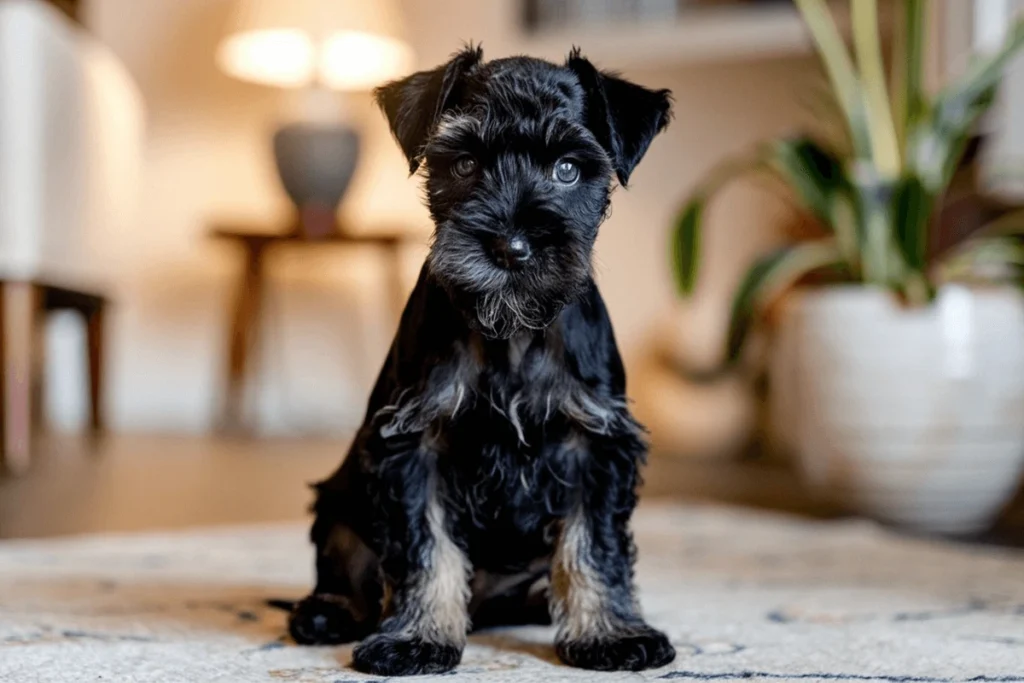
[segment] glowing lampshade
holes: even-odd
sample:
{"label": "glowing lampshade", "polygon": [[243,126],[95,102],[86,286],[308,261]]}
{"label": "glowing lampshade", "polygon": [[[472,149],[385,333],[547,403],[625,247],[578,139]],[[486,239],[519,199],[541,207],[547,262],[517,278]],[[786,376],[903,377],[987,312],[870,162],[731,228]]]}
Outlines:
{"label": "glowing lampshade", "polygon": [[243,80],[282,87],[300,87],[314,85],[340,90],[365,90],[407,73],[412,65],[412,51],[402,38],[401,16],[393,0],[240,0],[217,53],[217,63],[226,73]]}

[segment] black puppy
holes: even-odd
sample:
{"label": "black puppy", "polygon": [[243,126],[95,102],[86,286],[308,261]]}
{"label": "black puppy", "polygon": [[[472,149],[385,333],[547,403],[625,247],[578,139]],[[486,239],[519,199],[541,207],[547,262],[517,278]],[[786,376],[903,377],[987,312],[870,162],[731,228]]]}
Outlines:
{"label": "black puppy", "polygon": [[676,655],[666,636],[643,621],[633,587],[634,547],[629,526],[645,450],[641,429],[627,410],[625,376],[608,315],[591,275],[591,250],[608,207],[613,174],[623,185],[671,114],[668,90],[653,91],[599,71],[575,50],[563,66],[523,57],[483,62],[481,49],[469,47],[442,66],[384,86],[375,95],[414,172],[425,163],[427,202],[436,226],[433,244],[369,402],[365,420],[341,469],[319,485],[311,537],[317,548],[315,590],[293,610],[289,629],[299,643],[331,644],[364,639],[354,652],[355,668],[384,676],[443,672],[458,665],[470,626],[555,622],[558,655],[570,665],[601,670],[636,670],[668,664]]}

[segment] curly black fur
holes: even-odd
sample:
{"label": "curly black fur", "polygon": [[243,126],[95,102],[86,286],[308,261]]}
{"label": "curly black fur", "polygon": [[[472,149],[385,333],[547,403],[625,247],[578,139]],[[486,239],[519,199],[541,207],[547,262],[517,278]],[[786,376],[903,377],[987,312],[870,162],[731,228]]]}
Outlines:
{"label": "curly black fur", "polygon": [[[669,92],[650,90],[597,70],[575,50],[563,66],[523,57],[484,62],[479,48],[469,47],[440,67],[382,87],[376,95],[413,170],[425,165],[427,200],[436,228],[434,242],[369,401],[365,421],[340,469],[317,487],[312,539],[317,549],[317,583],[311,595],[293,607],[291,635],[301,643],[338,643],[364,638],[353,654],[355,668],[384,676],[447,671],[458,664],[469,627],[555,621],[558,655],[569,664],[596,669],[641,669],[669,663],[675,653],[665,636],[642,621],[633,587],[634,548],[629,528],[645,447],[641,429],[627,410],[625,375],[605,306],[591,275],[591,249],[608,207],[613,176],[624,185],[655,135],[668,123]],[[499,253],[515,238],[528,256],[514,267]],[[552,168],[568,160],[580,173],[573,183],[557,181]]]}

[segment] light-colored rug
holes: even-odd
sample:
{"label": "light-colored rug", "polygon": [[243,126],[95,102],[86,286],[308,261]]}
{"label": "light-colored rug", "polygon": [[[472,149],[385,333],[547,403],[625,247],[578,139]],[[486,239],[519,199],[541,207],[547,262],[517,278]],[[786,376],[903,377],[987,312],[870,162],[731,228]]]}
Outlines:
{"label": "light-colored rug", "polygon": [[[489,681],[738,680],[831,680],[886,683],[1024,682],[1024,554],[945,545],[893,536],[866,523],[815,523],[731,509],[646,507],[635,522],[641,557],[639,576],[644,607],[651,621],[668,632],[680,654],[671,666],[639,674],[597,674],[565,668],[555,661],[549,628],[521,628],[474,636],[454,679]],[[284,640],[284,614],[263,606],[266,597],[299,597],[311,582],[311,550],[305,542],[305,526],[291,525],[161,534],[0,543],[0,680],[21,683],[37,681],[160,681],[164,682],[261,681],[344,682],[370,679],[348,668],[350,648],[299,648]]]}

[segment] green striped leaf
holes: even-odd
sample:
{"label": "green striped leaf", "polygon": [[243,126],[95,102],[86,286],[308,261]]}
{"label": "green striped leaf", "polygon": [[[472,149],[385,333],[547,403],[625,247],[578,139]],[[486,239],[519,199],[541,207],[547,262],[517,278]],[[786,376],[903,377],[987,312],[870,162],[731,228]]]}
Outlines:
{"label": "green striped leaf", "polygon": [[794,193],[800,204],[827,227],[831,227],[833,195],[849,186],[842,164],[839,159],[828,150],[809,137],[778,140],[770,144],[766,152],[765,159],[767,166],[779,176]]}
{"label": "green striped leaf", "polygon": [[671,251],[673,260],[673,270],[678,290],[685,295],[691,294],[695,287],[699,268],[700,250],[700,227],[705,201],[701,195],[690,200],[677,219],[672,235]]}
{"label": "green striped leaf", "polygon": [[892,219],[896,235],[896,239],[906,265],[912,269],[920,271],[925,268],[927,255],[928,237],[934,203],[933,198],[916,175],[908,175],[900,179],[894,188],[892,200]]}
{"label": "green striped leaf", "polygon": [[923,87],[924,71],[924,50],[926,9],[925,0],[904,0],[903,7],[901,40],[894,41],[896,54],[893,59],[894,105],[894,116],[901,142],[906,143],[907,133],[921,116],[926,106]]}
{"label": "green striped leaf", "polygon": [[783,248],[769,254],[759,260],[749,269],[733,299],[726,351],[727,363],[735,363],[740,357],[751,328],[756,320],[769,305],[806,275],[828,267],[842,266],[844,262],[839,249],[834,240],[828,239],[802,243]]}
{"label": "green striped leaf", "polygon": [[1024,245],[1015,237],[996,237],[972,239],[959,247],[941,263],[940,276],[945,281],[969,281],[979,279],[985,282],[1004,280],[1021,282],[1024,271]]}
{"label": "green striped leaf", "polygon": [[995,52],[977,60],[970,67],[966,75],[936,95],[929,119],[923,122],[913,137],[915,167],[932,193],[939,193],[952,179],[977,121],[992,105],[1006,65],[1024,45],[1024,20],[1018,20],[1010,29],[1003,45]]}
{"label": "green striped leaf", "polygon": [[820,57],[835,91],[837,99],[843,111],[856,154],[863,158],[871,158],[871,143],[868,131],[861,83],[846,45],[824,0],[794,0],[801,13],[815,43]]}
{"label": "green striped leaf", "polygon": [[868,133],[871,145],[872,160],[881,176],[891,179],[897,177],[902,166],[900,147],[887,91],[878,22],[877,0],[859,0],[850,4],[853,21],[853,37],[859,66],[861,71]]}
{"label": "green striped leaf", "polygon": [[849,190],[850,186],[842,164],[836,155],[809,137],[775,140],[761,147],[753,157],[731,161],[720,166],[711,173],[704,185],[691,196],[676,219],[671,234],[670,251],[674,277],[678,291],[684,295],[692,294],[698,279],[702,225],[706,204],[721,187],[742,174],[753,170],[771,173],[792,191],[799,205],[820,221],[828,230],[833,228],[834,197]]}

